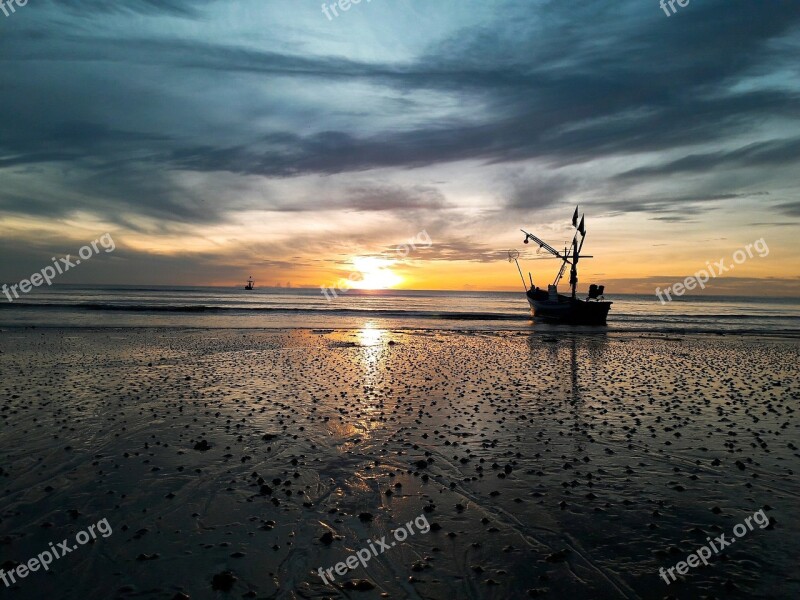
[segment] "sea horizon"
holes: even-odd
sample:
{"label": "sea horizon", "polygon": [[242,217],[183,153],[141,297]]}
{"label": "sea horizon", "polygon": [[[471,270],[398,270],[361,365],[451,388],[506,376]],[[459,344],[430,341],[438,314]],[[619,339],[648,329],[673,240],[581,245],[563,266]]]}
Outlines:
{"label": "sea horizon", "polygon": [[[61,283],[55,282],[46,288],[34,288],[41,291],[49,289],[104,289],[127,290],[183,290],[198,289],[237,290],[251,294],[267,291],[310,291],[325,299],[321,291],[323,286],[302,286],[258,285],[252,290],[245,290],[241,283],[227,285],[223,284],[210,285],[202,284],[162,284],[148,283],[126,284],[104,283]],[[525,291],[510,289],[446,289],[412,288],[351,289],[337,292],[340,296],[354,295],[398,294],[407,293],[430,293],[483,294],[502,293],[516,295],[523,295]],[[712,299],[730,298],[741,299],[751,299],[800,300],[800,294],[793,295],[716,293],[706,290],[687,292],[680,296],[672,296],[672,301],[680,301],[688,298],[695,299],[705,298]],[[657,301],[656,293],[624,292],[606,293],[607,298],[627,296],[651,297]],[[586,296],[586,290],[579,286],[578,298]],[[562,286],[558,287],[560,293],[568,292],[568,287]],[[19,301],[23,301],[33,293],[20,295]],[[0,281],[0,286],[15,283],[10,281],[6,282]],[[0,299],[5,300],[5,296],[0,296]]]}
{"label": "sea horizon", "polygon": [[[429,290],[348,290],[329,300],[315,289],[262,287],[251,291],[223,286],[84,285],[70,284],[35,290],[14,302],[0,303],[0,327],[30,326],[53,327],[178,327],[297,329],[360,329],[366,326],[382,329],[435,329],[564,331],[564,326],[533,319],[522,292],[498,291]],[[614,302],[607,325],[598,328],[576,326],[568,329],[582,331],[677,333],[775,334],[800,337],[800,299],[773,297],[717,296],[710,295],[677,297],[671,302],[662,303],[654,296],[639,294],[614,294],[606,297]]]}

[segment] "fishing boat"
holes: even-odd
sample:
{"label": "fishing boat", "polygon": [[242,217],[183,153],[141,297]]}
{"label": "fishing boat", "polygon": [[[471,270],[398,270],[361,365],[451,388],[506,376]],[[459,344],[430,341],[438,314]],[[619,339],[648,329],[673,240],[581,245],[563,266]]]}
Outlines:
{"label": "fishing boat", "polygon": [[[586,299],[577,298],[578,264],[580,259],[594,257],[581,254],[586,235],[584,214],[578,223],[579,210],[576,206],[571,225],[576,229],[570,249],[566,247],[562,253],[533,234],[520,230],[525,234],[524,243],[532,241],[538,245],[540,250],[545,250],[563,262],[552,284],[547,285],[547,291],[536,287],[529,272],[530,289],[526,284],[518,261],[519,251],[509,251],[509,260],[516,263],[530,307],[535,318],[552,321],[576,324],[601,325],[606,323],[608,314],[613,302],[604,299],[604,285],[590,284]],[[558,294],[558,285],[566,270],[568,264],[570,268],[570,281],[571,295]]]}
{"label": "fishing boat", "polygon": [[253,279],[251,275],[250,277],[247,281],[244,289],[247,290],[253,290],[254,288],[255,281]]}

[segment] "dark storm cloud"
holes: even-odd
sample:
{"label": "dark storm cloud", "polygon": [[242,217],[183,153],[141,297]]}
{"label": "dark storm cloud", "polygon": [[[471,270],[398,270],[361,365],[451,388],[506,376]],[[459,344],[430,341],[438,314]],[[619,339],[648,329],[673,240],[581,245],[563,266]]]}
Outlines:
{"label": "dark storm cloud", "polygon": [[697,215],[713,209],[713,205],[718,205],[727,201],[747,198],[764,194],[761,191],[750,194],[727,193],[702,195],[679,195],[656,198],[636,197],[620,200],[594,200],[591,206],[608,211],[613,215],[625,213],[650,213],[654,214],[673,213],[680,213],[676,215],[670,215],[670,220],[677,216]]}
{"label": "dark storm cloud", "polygon": [[69,174],[49,174],[50,178],[58,179],[66,189],[81,190],[78,195],[55,192],[48,189],[33,189],[26,193],[0,192],[0,210],[10,213],[27,214],[57,218],[66,216],[77,210],[90,212],[136,231],[144,231],[143,226],[130,217],[139,214],[162,220],[198,223],[213,223],[222,220],[228,209],[244,208],[234,204],[228,207],[210,202],[202,192],[189,189],[174,182],[169,173],[155,168],[137,168],[134,164],[121,167],[90,170],[72,168]]}
{"label": "dark storm cloud", "polygon": [[267,204],[271,210],[279,212],[302,212],[312,210],[348,210],[360,212],[412,211],[417,210],[438,210],[450,208],[443,194],[436,188],[422,185],[404,186],[382,183],[364,183],[360,185],[348,186],[339,192],[325,194],[305,202],[288,201],[284,202],[279,200],[262,204],[263,209]]}
{"label": "dark storm cloud", "polygon": [[214,0],[126,0],[121,2],[113,0],[56,0],[51,0],[52,4],[79,14],[91,15],[99,12],[140,13],[170,13],[183,16],[196,16],[198,12],[198,5],[207,4]]}
{"label": "dark storm cloud", "polygon": [[[798,90],[776,89],[730,90],[737,78],[764,75],[788,60],[771,43],[797,29],[800,7],[789,2],[765,8],[755,3],[707,2],[678,24],[656,14],[633,16],[618,24],[626,15],[592,6],[584,9],[553,3],[540,12],[554,29],[522,31],[516,37],[494,30],[461,32],[410,66],[395,67],[326,60],[314,66],[307,61],[291,67],[296,75],[326,78],[356,78],[400,89],[429,90],[462,95],[465,100],[487,103],[489,119],[426,125],[388,134],[364,135],[333,131],[304,136],[289,134],[291,152],[249,147],[183,149],[174,159],[187,168],[217,169],[282,176],[308,172],[335,173],[390,166],[413,167],[467,158],[498,162],[540,158],[562,165],[613,155],[664,150],[722,139],[746,131],[767,117],[800,117]],[[224,69],[287,73],[286,58],[248,53],[223,60]],[[756,160],[786,162],[781,150],[796,151],[795,144],[782,149],[776,140],[753,154]],[[207,63],[202,52],[192,64],[198,68],[217,68],[219,58]],[[565,32],[563,18],[568,11],[571,27]],[[595,36],[607,24],[611,33]]]}
{"label": "dark storm cloud", "polygon": [[638,178],[656,176],[667,176],[681,173],[702,172],[721,166],[729,168],[773,165],[774,166],[795,165],[800,164],[800,138],[754,143],[734,150],[700,154],[691,154],[675,161],[652,167],[645,167],[634,169],[621,173],[616,177],[623,178]]}
{"label": "dark storm cloud", "polygon": [[381,185],[375,186],[366,186],[352,187],[347,190],[347,196],[346,207],[362,211],[376,211],[422,209],[442,209],[448,206],[442,193],[434,188],[422,186],[415,186],[408,189],[397,186]]}
{"label": "dark storm cloud", "polygon": [[507,194],[508,200],[508,207],[513,209],[532,210],[544,209],[558,204],[579,188],[579,184],[574,179],[564,175],[542,176],[544,175],[530,176],[523,175],[510,178],[509,184],[510,190]]}
{"label": "dark storm cloud", "polygon": [[784,214],[794,217],[800,217],[800,201],[793,201],[791,202],[783,203],[776,206],[775,208]]}
{"label": "dark storm cloud", "polygon": [[[120,209],[161,219],[205,223],[223,219],[226,213],[254,206],[212,198],[201,189],[189,189],[172,174],[177,170],[273,178],[362,172],[378,168],[413,168],[468,159],[494,164],[536,159],[543,165],[566,166],[611,157],[679,150],[699,144],[726,144],[772,118],[797,124],[800,93],[788,85],[734,85],[745,79],[768,76],[796,65],[781,44],[799,30],[800,4],[792,2],[755,3],[706,0],[669,19],[656,7],[639,3],[543,3],[534,12],[529,3],[506,3],[504,16],[491,25],[468,28],[435,43],[415,59],[400,63],[371,62],[321,54],[268,51],[238,43],[199,41],[160,32],[117,36],[66,30],[46,21],[7,29],[0,44],[7,68],[0,72],[0,84],[11,91],[0,102],[4,113],[16,116],[0,123],[0,168],[48,164],[63,165],[69,172],[49,174],[53,181],[76,191],[81,198],[66,206],[34,186],[26,193],[0,193],[3,210],[38,213],[43,203],[53,202],[53,213],[82,208],[123,220]],[[215,122],[216,99],[185,105],[171,97],[189,81],[204,81],[209,91],[218,89],[219,77],[236,75],[242,97],[265,81],[279,89],[289,82],[306,86],[355,83],[377,90],[403,94],[412,107],[424,108],[428,94],[438,94],[481,110],[459,111],[444,118],[414,118],[386,128],[369,113],[351,128],[335,127],[321,131],[281,128],[280,118],[253,128],[243,121],[241,130],[185,129],[188,122]],[[798,156],[800,138],[784,137],[712,152],[695,152],[683,159],[628,170],[620,179],[653,178],[746,166],[785,166]],[[363,211],[434,209],[447,205],[435,191],[355,188],[349,200],[333,199],[332,206]],[[70,13],[127,12],[199,18],[213,3],[176,0],[130,0],[119,4],[94,0],[69,0],[51,4]],[[583,187],[571,177],[554,176],[520,180],[509,187],[507,201],[511,208],[539,208],[555,205]],[[604,204],[612,212],[651,212],[676,221],[681,215],[663,215],[680,203],[683,216],[700,210],[697,205],[726,198],[709,199],[620,200]],[[317,198],[297,198],[289,202],[265,198],[259,207],[280,210],[316,210]],[[163,87],[165,101],[150,92],[137,95],[137,80],[112,80],[122,69]],[[84,97],[70,89],[66,77],[88,82]],[[275,111],[291,111],[291,101],[276,100]],[[50,70],[55,63],[70,66],[66,74]]]}

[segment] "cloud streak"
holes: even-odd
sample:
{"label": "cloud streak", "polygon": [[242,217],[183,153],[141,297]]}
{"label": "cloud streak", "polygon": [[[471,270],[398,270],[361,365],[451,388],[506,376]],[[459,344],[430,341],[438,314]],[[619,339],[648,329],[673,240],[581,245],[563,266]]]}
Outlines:
{"label": "cloud streak", "polygon": [[[741,221],[767,208],[791,218],[800,216],[794,197],[799,186],[795,170],[800,154],[800,79],[795,60],[800,47],[800,4],[789,2],[763,4],[711,0],[693,4],[672,20],[648,4],[503,0],[485,11],[458,3],[374,5],[354,18],[330,23],[314,9],[287,3],[151,0],[112,3],[95,0],[44,2],[1,24],[0,114],[14,116],[0,121],[0,217],[60,220],[85,213],[136,234],[164,234],[182,227],[206,231],[263,214],[263,222],[324,223],[334,213],[351,215],[356,230],[341,237],[385,243],[413,223],[439,223],[451,238],[435,251],[437,259],[488,262],[495,243],[479,243],[471,251],[458,240],[475,240],[531,213],[540,221],[579,202],[605,218],[639,218],[664,227],[704,223],[710,212],[731,210]],[[399,25],[413,18],[420,32]]]}

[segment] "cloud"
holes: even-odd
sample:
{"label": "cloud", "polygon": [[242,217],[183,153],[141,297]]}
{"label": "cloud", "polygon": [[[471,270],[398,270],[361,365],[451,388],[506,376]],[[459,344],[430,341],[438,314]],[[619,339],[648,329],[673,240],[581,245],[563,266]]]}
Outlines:
{"label": "cloud", "polygon": [[155,14],[163,13],[184,16],[196,16],[200,14],[196,6],[210,3],[215,0],[127,0],[123,2],[109,2],[105,0],[56,0],[51,0],[51,3],[61,9],[65,9],[80,15],[92,15],[109,12]]}
{"label": "cloud", "polygon": [[[712,0],[690,4],[676,21],[648,3],[630,3],[499,0],[491,6],[468,7],[462,3],[415,4],[428,19],[401,28],[403,6],[372,4],[367,27],[358,30],[356,18],[330,25],[317,11],[291,3],[228,3],[209,0],[62,0],[44,3],[2,23],[0,119],[0,214],[55,221],[84,212],[135,232],[164,235],[236,222],[237,216],[260,213],[300,223],[326,221],[332,212],[345,213],[363,228],[342,238],[383,243],[410,228],[443,226],[441,245],[429,255],[444,260],[492,261],[493,244],[474,244],[527,211],[540,213],[581,202],[602,216],[649,219],[652,226],[702,222],[711,212],[729,210],[741,222],[772,208],[789,217],[797,217],[795,164],[800,154],[800,82],[795,58],[800,45],[800,3],[757,4]],[[290,248],[266,246],[264,252],[284,252]]]}
{"label": "cloud", "polygon": [[526,210],[539,210],[549,208],[560,203],[580,188],[579,184],[574,178],[561,174],[548,175],[540,173],[535,175],[528,175],[522,174],[509,176],[507,183],[509,189],[507,203],[507,208]]}
{"label": "cloud", "polygon": [[439,190],[432,187],[419,185],[405,188],[395,185],[381,185],[367,186],[353,186],[347,190],[347,199],[341,208],[350,208],[362,211],[391,211],[421,209],[442,209],[448,207],[444,196]]}
{"label": "cloud", "polygon": [[[521,24],[461,30],[433,45],[417,61],[406,64],[376,63],[312,54],[301,56],[222,43],[137,36],[119,39],[79,36],[49,37],[48,43],[8,47],[9,58],[30,62],[51,56],[86,64],[102,55],[105,61],[136,67],[156,65],[185,79],[193,69],[202,80],[239,72],[306,80],[306,85],[323,88],[333,82],[371,86],[378,95],[401,89],[419,105],[429,91],[483,107],[479,117],[455,110],[450,118],[368,133],[369,126],[345,130],[330,129],[304,133],[273,127],[257,136],[240,134],[236,145],[213,139],[202,145],[173,138],[171,145],[152,144],[152,132],[142,131],[139,144],[120,139],[118,129],[102,123],[80,125],[84,134],[50,131],[53,144],[65,147],[64,156],[108,157],[101,142],[114,143],[116,151],[136,161],[136,153],[149,149],[163,168],[285,177],[306,173],[342,173],[389,167],[407,168],[468,159],[508,162],[537,158],[563,165],[614,155],[667,150],[726,138],[749,130],[765,118],[797,118],[800,95],[796,88],[733,89],[734,80],[768,74],[786,62],[774,45],[797,28],[800,12],[794,5],[779,5],[767,11],[751,3],[735,7],[712,1],[694,11],[679,27],[650,11],[622,13],[592,4],[581,9],[546,2],[535,19],[513,3],[508,10],[522,19]],[[731,152],[713,153],[675,161],[670,168],[702,169],[702,162],[747,160],[787,162],[786,153],[797,152],[797,139]],[[168,2],[167,10],[187,10],[188,2]],[[602,23],[608,28],[602,36],[586,35]],[[682,48],[665,60],[663,48]],[[139,2],[132,5],[155,10],[155,3]],[[30,161],[48,158],[40,153],[28,153]],[[95,3],[74,1],[71,6],[93,7]],[[183,119],[183,113],[175,109],[172,120]],[[250,86],[245,79],[239,82],[244,93]]]}
{"label": "cloud", "polygon": [[696,216],[713,209],[721,202],[747,197],[747,194],[723,193],[722,194],[694,195],[682,195],[678,194],[655,197],[641,196],[631,194],[626,198],[598,199],[592,200],[592,208],[604,211],[608,214],[614,216],[629,213],[641,213],[654,216],[650,218],[666,221],[677,221],[684,220],[689,216]]}
{"label": "cloud", "polygon": [[800,217],[800,201],[794,201],[780,204],[774,207],[784,214],[794,217]]}
{"label": "cloud", "polygon": [[734,150],[700,154],[692,154],[670,162],[656,166],[638,168],[619,173],[615,177],[624,179],[656,176],[660,177],[676,175],[682,173],[705,172],[711,169],[720,167],[731,168],[760,166],[768,165],[772,166],[797,165],[800,160],[800,137],[796,138],[772,140],[750,144]]}

